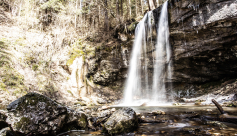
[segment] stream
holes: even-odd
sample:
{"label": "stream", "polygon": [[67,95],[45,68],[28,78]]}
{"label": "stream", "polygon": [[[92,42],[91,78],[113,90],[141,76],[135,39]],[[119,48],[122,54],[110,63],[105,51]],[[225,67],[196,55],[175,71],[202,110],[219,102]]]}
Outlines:
{"label": "stream", "polygon": [[[131,107],[136,111],[139,121],[139,126],[137,130],[133,132],[122,134],[120,135],[127,136],[147,136],[145,135],[154,136],[193,136],[197,135],[200,136],[223,136],[221,135],[228,136],[233,136],[237,135],[237,124],[230,123],[226,122],[220,122],[218,118],[219,112],[215,106],[198,106],[189,104],[191,105],[173,106],[152,106],[148,107],[148,106]],[[101,131],[103,130],[96,131],[88,130],[74,130],[67,132],[57,135],[60,136],[91,136],[96,135],[100,136],[102,135],[107,135]],[[229,107],[222,108],[230,115],[237,115],[237,108]],[[153,113],[156,111],[163,111],[164,114],[158,115]],[[150,122],[145,124],[144,121]],[[117,109],[122,107],[114,107]],[[211,121],[208,117],[212,117]],[[153,121],[157,123],[149,123]]]}

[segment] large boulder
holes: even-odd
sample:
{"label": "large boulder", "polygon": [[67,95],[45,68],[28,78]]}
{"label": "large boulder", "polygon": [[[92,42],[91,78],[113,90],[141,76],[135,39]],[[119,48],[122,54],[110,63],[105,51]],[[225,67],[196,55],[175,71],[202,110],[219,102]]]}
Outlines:
{"label": "large boulder", "polygon": [[121,133],[130,132],[134,130],[138,127],[138,120],[136,116],[136,112],[133,109],[129,108],[123,108],[114,112],[111,116],[104,124],[105,129],[107,130],[109,134],[117,134]]}
{"label": "large boulder", "polygon": [[[6,120],[7,123],[11,125],[12,129],[17,133],[28,135],[55,135],[61,131],[66,127],[63,126],[67,126],[69,129],[71,124],[77,127],[85,127],[85,125],[81,122],[81,118],[83,118],[82,121],[83,120],[85,115],[82,113],[75,113],[74,111],[70,110],[47,97],[36,93],[28,93],[28,94],[16,100],[7,106],[8,113],[8,117]],[[87,122],[86,120],[83,122]],[[81,123],[76,123],[79,122]]]}

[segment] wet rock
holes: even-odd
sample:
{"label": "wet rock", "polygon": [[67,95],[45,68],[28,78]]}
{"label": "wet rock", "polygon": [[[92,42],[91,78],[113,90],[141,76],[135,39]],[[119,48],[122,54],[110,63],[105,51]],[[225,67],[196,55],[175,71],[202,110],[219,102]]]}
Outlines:
{"label": "wet rock", "polygon": [[[24,96],[18,99],[11,103],[7,106],[8,113],[6,121],[9,125],[11,125],[13,131],[23,134],[28,135],[55,135],[61,131],[64,126],[70,127],[70,125],[73,126],[80,127],[84,127],[87,125],[83,122],[88,122],[83,120],[85,118],[83,114],[72,112],[74,111],[70,110],[47,97],[36,93],[29,93]],[[76,122],[76,126],[75,124],[74,122]],[[83,121],[81,122],[82,119]]]}
{"label": "wet rock", "polygon": [[183,104],[179,103],[173,103],[173,105],[177,106],[181,106]]}
{"label": "wet rock", "polygon": [[228,103],[227,103],[226,107],[237,107],[237,101],[233,101]]}
{"label": "wet rock", "polygon": [[108,102],[106,100],[101,98],[97,98],[97,103],[102,104],[106,104]]}
{"label": "wet rock", "polygon": [[0,136],[14,136],[13,132],[11,131],[9,127],[7,127],[0,130]]}
{"label": "wet rock", "polygon": [[8,124],[6,122],[7,117],[6,112],[1,110],[0,113],[0,130],[3,128],[8,127]]}
{"label": "wet rock", "polygon": [[136,114],[134,110],[130,108],[123,108],[114,112],[111,116],[104,124],[105,129],[107,130],[109,134],[117,134],[121,133],[130,132],[134,130],[138,127],[138,120],[136,116]]}
{"label": "wet rock", "polygon": [[70,127],[69,128],[68,130],[71,130],[72,127],[85,129],[86,127],[87,129],[87,117],[83,112],[79,112],[69,109],[67,109],[68,116],[67,123],[65,124],[70,124],[72,125],[65,125]]}
{"label": "wet rock", "polygon": [[217,121],[207,121],[206,124],[209,125],[217,126],[221,128],[226,128],[227,126],[221,122]]}
{"label": "wet rock", "polygon": [[112,108],[111,111],[114,112],[117,110],[114,108]]}
{"label": "wet rock", "polygon": [[155,115],[165,115],[165,112],[163,111],[152,111],[152,114]]}
{"label": "wet rock", "polygon": [[6,111],[0,110],[0,122],[5,122],[7,118],[6,113]]}
{"label": "wet rock", "polygon": [[111,108],[108,106],[103,106],[97,110],[100,111],[105,110]]}
{"label": "wet rock", "polygon": [[146,106],[147,104],[145,101],[144,103],[139,106]]}

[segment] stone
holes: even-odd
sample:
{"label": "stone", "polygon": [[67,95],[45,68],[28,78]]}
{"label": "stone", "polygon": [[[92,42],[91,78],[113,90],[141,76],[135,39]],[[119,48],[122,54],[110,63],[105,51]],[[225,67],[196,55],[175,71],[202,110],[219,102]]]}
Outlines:
{"label": "stone", "polygon": [[0,132],[0,136],[14,136],[9,127],[8,127],[1,129]]}
{"label": "stone", "polygon": [[179,103],[173,103],[174,106],[181,106],[183,104]]}
{"label": "stone", "polygon": [[7,115],[6,111],[0,110],[0,130],[4,128],[8,127],[8,124],[6,123]]}
{"label": "stone", "polygon": [[165,112],[163,111],[152,111],[152,114],[155,115],[165,115]]}
{"label": "stone", "polygon": [[9,104],[7,107],[8,112],[6,121],[11,127],[14,132],[21,133],[25,135],[55,135],[59,133],[61,131],[66,129],[67,128],[85,128],[87,124],[85,114],[80,113],[76,113],[76,112],[65,107],[61,105],[47,97],[36,93],[31,92]]}
{"label": "stone", "polygon": [[138,120],[136,114],[136,113],[133,109],[129,108],[123,108],[114,112],[110,117],[104,124],[105,129],[107,130],[109,134],[114,135],[112,134],[117,134],[121,133],[130,132],[134,130],[138,127]]}
{"label": "stone", "polygon": [[114,112],[117,110],[114,108],[112,108],[111,111]]}
{"label": "stone", "polygon": [[74,103],[74,105],[87,106],[85,102],[81,101],[78,101]]}
{"label": "stone", "polygon": [[100,110],[98,111],[109,109],[111,107],[107,106],[103,106],[97,110]]}
{"label": "stone", "polygon": [[[74,127],[79,128],[86,129],[88,125],[87,117],[83,112],[79,112],[69,109],[67,109],[68,117],[66,125],[67,124],[75,124],[73,125],[69,125],[69,127],[73,126]],[[70,128],[68,129],[72,130]]]}
{"label": "stone", "polygon": [[[194,84],[196,93],[192,95],[198,94],[197,91],[200,88],[195,88],[199,85],[215,81],[219,81],[223,80],[223,77],[229,77],[229,75],[237,75],[237,63],[233,63],[237,61],[236,53],[237,55],[236,43],[237,39],[236,35],[237,25],[236,26],[237,18],[237,2],[232,0],[227,0],[223,1],[217,0],[208,0],[210,1],[202,0],[169,0],[169,13],[170,43],[172,46],[173,56],[172,60],[173,64],[173,74],[172,81],[165,79],[166,82],[180,83],[176,90],[181,90],[184,92],[190,88],[187,87]],[[158,23],[160,14],[161,6],[153,11],[156,24]],[[218,84],[210,84],[210,86],[218,86]],[[184,97],[188,97],[187,93]],[[203,92],[199,93],[203,95]]]}
{"label": "stone", "polygon": [[107,102],[105,99],[101,98],[97,98],[97,103],[102,104],[106,104]]}

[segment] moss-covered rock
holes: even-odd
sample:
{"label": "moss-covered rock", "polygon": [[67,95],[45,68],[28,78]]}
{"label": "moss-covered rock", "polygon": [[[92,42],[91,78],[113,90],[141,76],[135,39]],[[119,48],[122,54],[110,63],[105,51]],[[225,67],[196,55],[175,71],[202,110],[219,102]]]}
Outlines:
{"label": "moss-covered rock", "polygon": [[7,106],[7,110],[9,111],[7,121],[8,125],[9,123],[14,131],[18,133],[22,133],[26,135],[30,134],[33,135],[55,135],[65,129],[62,128],[85,128],[87,125],[87,121],[85,115],[82,113],[78,113],[67,108],[61,105],[47,97],[36,93],[31,92],[20,98],[16,100]]}
{"label": "moss-covered rock", "polygon": [[134,130],[138,127],[138,120],[136,116],[136,112],[133,109],[129,108],[123,108],[114,112],[111,116],[104,124],[105,129],[107,130],[109,134],[117,134],[121,133],[130,132]]}
{"label": "moss-covered rock", "polygon": [[70,109],[68,109],[67,113],[68,113],[66,125],[63,127],[63,131],[66,131],[74,129],[86,129],[88,124],[87,123],[87,117],[84,113],[75,111]]}

